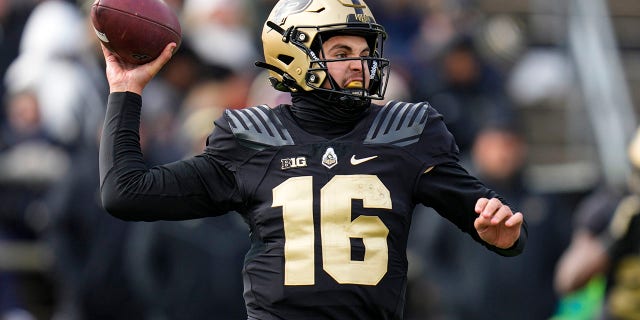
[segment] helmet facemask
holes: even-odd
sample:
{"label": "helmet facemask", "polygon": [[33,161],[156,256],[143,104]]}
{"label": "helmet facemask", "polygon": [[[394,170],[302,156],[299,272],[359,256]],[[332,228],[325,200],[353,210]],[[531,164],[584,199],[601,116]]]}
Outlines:
{"label": "helmet facemask", "polygon": [[[315,90],[321,91],[344,97],[348,97],[361,100],[378,100],[383,99],[389,74],[389,60],[382,58],[382,56],[385,33],[372,33],[370,27],[357,28],[352,25],[342,28],[336,25],[327,26],[331,31],[323,32],[320,28],[309,53],[310,58],[310,66],[308,70],[307,85]],[[334,59],[327,58],[327,54],[323,51],[323,44],[332,37],[340,35],[348,35],[361,36],[366,40],[371,52],[368,56],[351,57]],[[343,61],[356,61],[361,64],[362,75],[361,79],[369,79],[358,83],[353,83],[344,88],[338,84],[328,71],[328,64]],[[318,81],[320,73],[324,75],[325,81],[329,88],[324,87],[322,83]]]}
{"label": "helmet facemask", "polygon": [[[282,91],[295,92],[311,91],[328,95],[330,99],[348,102],[349,100],[362,101],[379,100],[384,99],[389,73],[389,61],[383,57],[383,45],[386,35],[384,28],[376,23],[369,10],[361,0],[358,5],[347,5],[341,1],[331,0],[310,0],[304,10],[282,15],[278,9],[286,7],[286,3],[281,6],[276,6],[263,30],[263,41],[265,52],[265,62],[257,62],[256,65],[270,70],[270,81],[275,88]],[[334,35],[352,35],[364,37],[369,45],[370,52],[368,56],[339,59],[327,59],[322,49],[322,44]],[[362,79],[368,79],[369,85],[365,88],[365,80],[360,87],[342,88],[329,73],[327,64],[346,60],[358,60],[362,65]],[[312,26],[313,22],[323,22]]]}

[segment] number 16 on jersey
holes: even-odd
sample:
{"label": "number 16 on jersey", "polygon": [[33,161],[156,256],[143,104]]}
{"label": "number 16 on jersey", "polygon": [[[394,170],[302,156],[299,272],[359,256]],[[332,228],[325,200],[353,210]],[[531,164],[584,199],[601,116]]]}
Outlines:
{"label": "number 16 on jersey", "polygon": [[[387,238],[389,230],[379,217],[362,215],[351,221],[352,212],[351,203],[353,199],[363,200],[363,208],[392,209],[390,192],[376,175],[339,175],[332,178],[320,191],[320,232],[323,269],[340,284],[376,285],[387,272],[388,254]],[[282,207],[285,237],[285,262],[284,279],[285,285],[314,285],[314,254],[315,250],[314,237],[315,230],[313,218],[313,176],[303,176],[288,179],[273,189],[273,207]],[[363,261],[351,260],[351,238],[361,238],[366,248]]]}

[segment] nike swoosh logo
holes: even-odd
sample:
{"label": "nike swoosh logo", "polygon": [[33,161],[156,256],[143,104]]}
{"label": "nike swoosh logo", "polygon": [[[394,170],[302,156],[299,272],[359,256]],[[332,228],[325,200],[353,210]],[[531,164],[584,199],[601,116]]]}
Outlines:
{"label": "nike swoosh logo", "polygon": [[350,163],[355,166],[363,163],[377,158],[379,156],[373,156],[365,158],[359,159],[356,158],[354,154],[350,160]]}

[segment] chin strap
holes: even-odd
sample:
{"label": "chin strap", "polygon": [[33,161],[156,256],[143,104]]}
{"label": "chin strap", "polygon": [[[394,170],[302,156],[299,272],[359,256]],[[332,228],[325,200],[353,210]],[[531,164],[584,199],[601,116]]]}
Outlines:
{"label": "chin strap", "polygon": [[313,96],[327,104],[334,106],[339,110],[348,114],[358,113],[370,106],[371,102],[371,99],[357,97],[341,94],[338,92],[323,91],[315,90],[310,92]]}
{"label": "chin strap", "polygon": [[353,96],[340,95],[340,97],[338,98],[340,106],[343,108],[353,110],[360,110],[367,107],[371,104],[371,99],[355,97]]}

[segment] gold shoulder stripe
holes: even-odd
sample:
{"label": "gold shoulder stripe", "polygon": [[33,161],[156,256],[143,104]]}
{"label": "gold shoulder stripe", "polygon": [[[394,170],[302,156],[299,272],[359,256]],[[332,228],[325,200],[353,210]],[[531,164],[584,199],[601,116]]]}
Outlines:
{"label": "gold shoulder stripe", "polygon": [[430,167],[424,171],[424,174],[428,173],[433,170],[435,166],[432,166]]}

